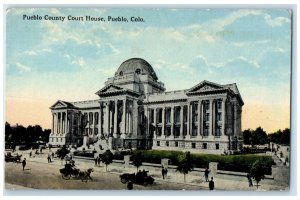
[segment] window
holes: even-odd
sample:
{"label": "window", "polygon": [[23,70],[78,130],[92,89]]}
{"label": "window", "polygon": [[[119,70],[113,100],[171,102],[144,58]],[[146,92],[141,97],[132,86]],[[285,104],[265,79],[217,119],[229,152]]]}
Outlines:
{"label": "window", "polygon": [[168,126],[165,128],[165,132],[166,136],[170,136],[171,134],[171,128],[172,127]]}
{"label": "window", "polygon": [[176,124],[180,124],[180,107],[177,107],[175,110],[175,122]]}
{"label": "window", "polygon": [[183,112],[183,116],[184,122],[187,122],[187,118],[188,116],[187,111],[187,107],[185,104]]}
{"label": "window", "polygon": [[195,103],[195,101],[192,105],[192,120],[193,122],[197,122],[198,120],[198,103]]}
{"label": "window", "polygon": [[166,146],[169,146],[169,141],[166,141]]}
{"label": "window", "polygon": [[203,135],[206,136],[208,136],[209,128],[208,126],[204,126],[204,131]]}
{"label": "window", "polygon": [[209,121],[209,113],[206,113],[205,116],[205,121]]}
{"label": "window", "polygon": [[91,111],[89,114],[89,124],[93,124],[93,113]]}
{"label": "window", "polygon": [[217,121],[221,121],[222,120],[221,113],[219,111],[217,114]]}
{"label": "window", "polygon": [[195,149],[196,147],[196,143],[192,143],[192,149]]}
{"label": "window", "polygon": [[158,109],[157,114],[157,121],[158,123],[162,123],[162,109]]}
{"label": "window", "polygon": [[63,141],[62,137],[61,139],[61,143]]}
{"label": "window", "polygon": [[94,133],[96,136],[98,133],[98,128],[95,128]]}
{"label": "window", "polygon": [[58,138],[56,138],[56,142],[58,142]]}
{"label": "window", "polygon": [[218,100],[217,103],[217,107],[218,109],[222,109],[222,100]]}
{"label": "window", "polygon": [[178,142],[176,141],[175,143],[175,147],[178,147]]}
{"label": "window", "polygon": [[165,108],[165,112],[166,116],[165,115],[166,123],[171,123],[171,108]]}
{"label": "window", "polygon": [[177,137],[180,136],[180,126],[175,126],[175,131],[174,135]]}
{"label": "window", "polygon": [[207,149],[207,143],[203,143],[202,149]]}
{"label": "window", "polygon": [[215,145],[217,150],[218,148],[219,150],[219,144],[217,142]]}
{"label": "window", "polygon": [[89,128],[89,134],[92,135],[92,128]]}
{"label": "window", "polygon": [[220,136],[221,134],[221,126],[218,126],[216,130],[216,132],[215,136]]}
{"label": "window", "polygon": [[160,146],[160,141],[157,141],[157,146]]}
{"label": "window", "polygon": [[94,116],[95,120],[95,124],[98,125],[99,119],[99,113],[97,111],[95,114],[95,118]]}
{"label": "window", "polygon": [[197,126],[193,126],[192,131],[192,136],[197,136],[198,131],[198,127]]}
{"label": "window", "polygon": [[136,69],[135,73],[136,71],[136,74],[140,74],[141,73],[141,69],[137,68],[139,69]]}
{"label": "window", "polygon": [[150,117],[150,123],[154,123],[154,110],[152,109],[150,109],[150,114],[149,119]]}
{"label": "window", "polygon": [[123,72],[121,70],[119,74],[121,76],[123,76]]}
{"label": "window", "polygon": [[156,134],[157,136],[161,136],[162,132],[162,127],[157,127],[157,133]]}

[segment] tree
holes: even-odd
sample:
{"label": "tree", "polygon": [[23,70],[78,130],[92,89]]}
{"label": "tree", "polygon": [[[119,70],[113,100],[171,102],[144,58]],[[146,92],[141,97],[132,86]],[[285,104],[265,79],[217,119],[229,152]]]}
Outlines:
{"label": "tree", "polygon": [[133,163],[133,164],[137,169],[138,172],[138,169],[142,164],[144,157],[141,152],[135,152],[131,157],[131,159]]}
{"label": "tree", "polygon": [[64,146],[56,151],[57,157],[62,158],[60,159],[64,159],[66,155],[70,152],[66,147],[65,144]]}
{"label": "tree", "polygon": [[188,174],[193,169],[192,160],[190,153],[191,152],[185,152],[184,154],[180,154],[178,157],[178,160],[177,171],[179,171],[179,172],[184,174],[184,182],[186,182],[186,174]]}
{"label": "tree", "polygon": [[251,143],[250,138],[251,140],[253,130],[247,129],[248,130],[244,130],[243,133],[243,138],[244,144],[250,145]]}
{"label": "tree", "polygon": [[106,165],[106,172],[107,170],[107,166],[112,163],[113,159],[113,155],[111,151],[109,150],[105,150],[107,151],[102,154],[102,158],[101,158],[103,163]]}
{"label": "tree", "polygon": [[267,167],[266,163],[260,160],[256,160],[252,165],[251,169],[250,170],[250,175],[256,182],[257,187],[258,189],[258,184],[263,178],[264,180],[265,174],[267,174],[268,167]]}

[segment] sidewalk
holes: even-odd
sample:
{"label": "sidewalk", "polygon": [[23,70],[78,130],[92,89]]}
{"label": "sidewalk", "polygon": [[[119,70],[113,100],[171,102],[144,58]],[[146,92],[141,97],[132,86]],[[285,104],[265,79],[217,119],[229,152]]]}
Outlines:
{"label": "sidewalk", "polygon": [[[273,180],[262,180],[259,184],[258,190],[254,180],[253,183],[254,187],[249,187],[247,178],[241,177],[236,178],[232,179],[226,179],[216,176],[218,177],[214,177],[215,187],[216,190],[235,190],[242,191],[240,190],[249,191],[256,191],[285,190],[289,189],[284,186],[277,185]],[[148,174],[154,177],[155,181],[162,182],[184,183],[184,175],[177,172],[170,170],[166,179],[162,179],[161,170],[160,168],[155,168],[148,166],[142,166],[138,169],[142,170],[144,169],[149,172]],[[186,175],[186,180],[185,184],[193,185],[203,189],[208,189],[208,182],[205,182],[205,178],[203,176],[203,172],[198,174],[192,173]],[[80,169],[87,169],[93,167],[95,172],[106,172],[106,167],[102,162],[100,167],[94,165],[94,160],[89,160],[75,159],[76,166]],[[123,164],[119,163],[113,163],[108,166],[108,173],[120,174],[125,173],[136,173],[137,171],[136,167],[132,166],[125,168]],[[33,158],[29,158],[29,151],[21,151],[20,153],[25,157],[28,162],[36,162],[43,163],[47,164],[47,152],[45,149],[44,154],[37,155],[37,156]],[[52,163],[48,163],[51,165],[63,166],[65,162],[61,165],[61,159],[55,158]]]}

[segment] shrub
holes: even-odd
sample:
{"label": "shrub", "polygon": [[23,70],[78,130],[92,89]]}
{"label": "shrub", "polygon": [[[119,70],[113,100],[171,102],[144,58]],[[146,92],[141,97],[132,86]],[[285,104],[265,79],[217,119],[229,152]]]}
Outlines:
{"label": "shrub", "polygon": [[[271,174],[271,167],[274,163],[271,156],[248,154],[250,155],[227,155],[201,154],[191,154],[191,158],[193,166],[197,168],[207,168],[210,162],[218,162],[218,169],[222,170],[231,171],[244,172],[249,173],[252,165],[256,160],[261,160],[261,162],[264,162],[267,167],[267,174]],[[170,159],[170,165],[178,165],[178,160],[179,156],[183,154],[183,152],[177,151],[150,150],[145,151],[137,150],[133,152],[142,152],[144,157],[143,161],[150,163],[161,164],[161,159],[166,158]]]}

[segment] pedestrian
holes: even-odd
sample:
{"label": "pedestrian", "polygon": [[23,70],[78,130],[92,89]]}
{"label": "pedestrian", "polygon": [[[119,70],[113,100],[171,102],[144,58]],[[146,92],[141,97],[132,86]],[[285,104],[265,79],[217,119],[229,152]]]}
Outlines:
{"label": "pedestrian", "polygon": [[161,172],[162,174],[163,180],[165,176],[165,170],[163,166],[162,168],[162,172]]}
{"label": "pedestrian", "polygon": [[208,176],[210,171],[209,172],[208,166],[205,170],[204,175],[205,173],[205,179],[207,183],[209,180]]}
{"label": "pedestrian", "polygon": [[42,155],[42,148],[40,148],[40,152]]}
{"label": "pedestrian", "polygon": [[252,187],[253,185],[251,177],[249,173],[248,172],[247,177],[249,183],[249,187]]}
{"label": "pedestrian", "polygon": [[99,167],[100,167],[101,159],[101,157],[99,155],[98,158],[97,162]]}
{"label": "pedestrian", "polygon": [[165,177],[167,178],[168,169],[166,167],[165,170]]}
{"label": "pedestrian", "polygon": [[52,158],[54,158],[54,152],[52,152]]}
{"label": "pedestrian", "polygon": [[51,161],[51,158],[49,154],[48,153],[47,161],[48,159],[48,163],[52,162]]}
{"label": "pedestrian", "polygon": [[95,165],[96,167],[98,163],[98,156],[94,159]]}
{"label": "pedestrian", "polygon": [[22,162],[23,171],[24,171],[26,164],[26,158],[24,158]]}
{"label": "pedestrian", "polygon": [[132,181],[129,180],[127,184],[127,188],[128,190],[132,190],[133,189],[133,185]]}
{"label": "pedestrian", "polygon": [[32,152],[31,150],[29,154],[29,155],[31,159],[32,153]]}
{"label": "pedestrian", "polygon": [[209,188],[210,190],[214,190],[214,184],[213,177],[211,177],[211,179],[209,183]]}

